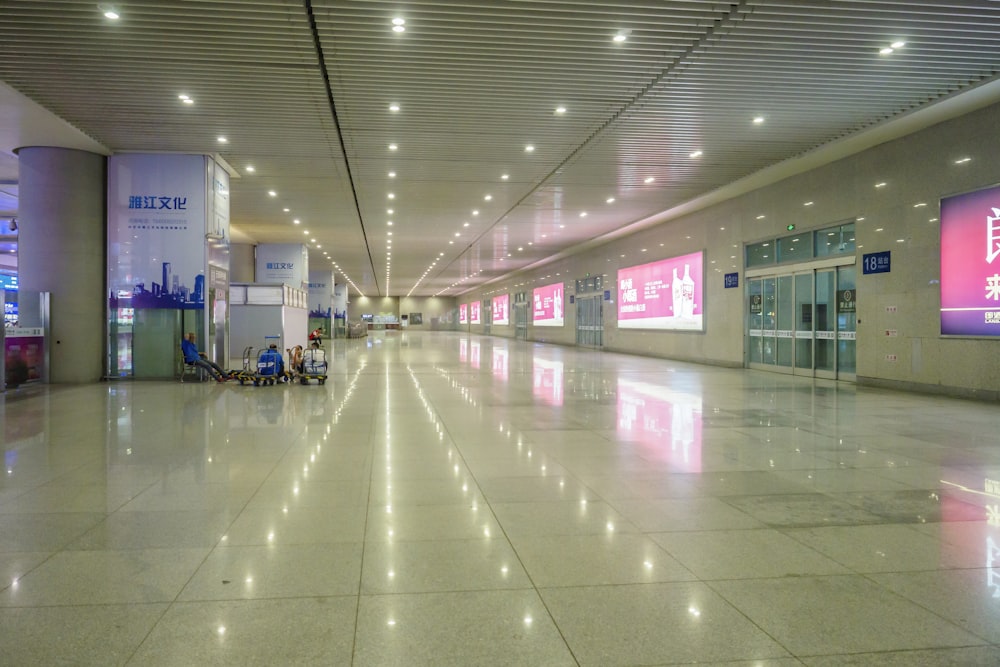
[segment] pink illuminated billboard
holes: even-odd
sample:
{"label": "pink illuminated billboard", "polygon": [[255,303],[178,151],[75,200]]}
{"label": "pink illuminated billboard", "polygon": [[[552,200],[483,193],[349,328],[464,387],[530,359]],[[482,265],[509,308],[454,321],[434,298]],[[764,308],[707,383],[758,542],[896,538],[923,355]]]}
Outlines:
{"label": "pink illuminated billboard", "polygon": [[481,324],[481,302],[475,301],[470,304],[471,313],[470,324]]}
{"label": "pink illuminated billboard", "polygon": [[492,298],[492,325],[509,325],[509,294],[497,296]]}
{"label": "pink illuminated billboard", "polygon": [[617,315],[619,328],[679,330],[703,330],[704,293],[703,288],[703,251],[618,270],[618,296]]}
{"label": "pink illuminated billboard", "polygon": [[564,325],[563,303],[564,291],[563,282],[549,285],[533,289],[533,326],[560,327]]}
{"label": "pink illuminated billboard", "polygon": [[459,324],[468,324],[468,304],[459,304]]}
{"label": "pink illuminated billboard", "polygon": [[1000,336],[1000,186],[941,199],[940,231],[941,272],[940,279],[941,301],[941,335]]}

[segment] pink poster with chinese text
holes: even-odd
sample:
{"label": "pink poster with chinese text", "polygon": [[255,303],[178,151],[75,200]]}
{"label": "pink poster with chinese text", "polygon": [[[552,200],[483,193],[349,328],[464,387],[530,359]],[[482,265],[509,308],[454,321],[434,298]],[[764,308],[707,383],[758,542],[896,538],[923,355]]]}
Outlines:
{"label": "pink poster with chinese text", "polygon": [[618,270],[618,328],[664,329],[671,330],[703,330],[704,293],[703,288],[703,251]]}
{"label": "pink poster with chinese text", "polygon": [[492,303],[492,325],[509,325],[509,294],[504,294],[493,298]]}
{"label": "pink poster with chinese text", "polygon": [[564,325],[563,301],[564,291],[563,283],[557,283],[533,289],[533,326],[560,327]]}
{"label": "pink poster with chinese text", "polygon": [[475,301],[470,304],[471,310],[471,324],[481,324],[481,302]]}
{"label": "pink poster with chinese text", "polygon": [[1000,336],[1000,186],[942,199],[940,221],[941,274],[940,279],[941,303],[941,335]]}

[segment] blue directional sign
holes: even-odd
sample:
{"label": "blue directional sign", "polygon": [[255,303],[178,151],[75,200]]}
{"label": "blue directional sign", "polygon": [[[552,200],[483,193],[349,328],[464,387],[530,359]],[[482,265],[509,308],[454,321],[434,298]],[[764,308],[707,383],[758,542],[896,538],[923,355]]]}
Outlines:
{"label": "blue directional sign", "polygon": [[728,273],[724,275],[724,288],[735,288],[739,286],[739,273]]}
{"label": "blue directional sign", "polygon": [[885,273],[890,272],[890,251],[883,251],[883,252],[863,254],[863,275],[879,273]]}

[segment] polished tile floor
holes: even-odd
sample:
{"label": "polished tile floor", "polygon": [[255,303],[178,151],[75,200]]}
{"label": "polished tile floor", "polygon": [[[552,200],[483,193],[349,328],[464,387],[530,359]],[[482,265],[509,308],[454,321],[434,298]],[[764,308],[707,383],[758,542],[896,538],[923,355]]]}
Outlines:
{"label": "polished tile floor", "polygon": [[330,383],[268,387],[166,382],[126,382],[9,392],[0,399],[4,464],[0,484],[0,663],[7,665],[677,665],[997,665],[1000,658],[1000,409],[992,404],[907,394],[837,383],[460,334],[387,333],[334,345]]}

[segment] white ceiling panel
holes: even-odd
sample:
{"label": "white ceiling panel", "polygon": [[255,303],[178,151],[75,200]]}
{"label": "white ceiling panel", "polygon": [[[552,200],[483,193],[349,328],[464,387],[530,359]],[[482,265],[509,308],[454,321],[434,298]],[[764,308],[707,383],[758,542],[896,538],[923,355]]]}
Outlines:
{"label": "white ceiling panel", "polygon": [[[308,242],[312,266],[338,266],[367,296],[455,294],[703,196],[743,179],[996,78],[1000,61],[1000,3],[989,0],[921,1],[745,0],[741,2],[636,0],[595,3],[578,0],[533,1],[229,0],[119,3],[120,20],[106,20],[94,2],[71,0],[5,0],[0,7],[0,80],[21,95],[0,97],[0,156],[16,148],[27,102],[42,106],[105,151],[177,151],[219,154],[239,173],[232,186],[234,227],[242,238],[258,242]],[[194,97],[195,105],[179,104],[180,93]],[[403,32],[393,32],[393,18],[403,19]]]}

